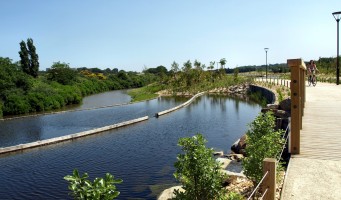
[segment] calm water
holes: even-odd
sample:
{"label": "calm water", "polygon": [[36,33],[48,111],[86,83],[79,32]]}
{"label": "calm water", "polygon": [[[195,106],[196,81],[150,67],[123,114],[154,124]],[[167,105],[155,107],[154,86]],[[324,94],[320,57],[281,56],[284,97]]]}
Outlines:
{"label": "calm water", "polygon": [[247,129],[246,124],[252,121],[261,109],[259,105],[252,103],[238,100],[222,96],[206,95],[199,98],[190,105],[177,111],[159,118],[153,118],[154,113],[179,104],[185,99],[164,98],[136,104],[91,111],[85,111],[2,122],[0,126],[1,146],[7,146],[13,144],[36,140],[81,131],[147,115],[151,118],[147,121],[134,125],[63,143],[33,149],[0,157],[0,199],[71,199],[68,195],[67,183],[63,178],[66,174],[71,174],[74,168],[78,168],[81,173],[88,172],[92,180],[96,177],[103,177],[106,172],[110,172],[117,178],[121,178],[125,181],[117,186],[121,194],[118,199],[154,199],[165,188],[175,183],[173,176],[174,169],[173,165],[180,150],[177,144],[178,138],[192,136],[198,132],[202,133],[208,141],[207,146],[220,150],[229,151],[231,144],[241,136]]}

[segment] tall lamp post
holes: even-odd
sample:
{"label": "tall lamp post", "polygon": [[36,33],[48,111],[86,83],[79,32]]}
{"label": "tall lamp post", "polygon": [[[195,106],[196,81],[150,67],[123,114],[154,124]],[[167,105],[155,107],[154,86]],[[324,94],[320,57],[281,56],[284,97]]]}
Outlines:
{"label": "tall lamp post", "polygon": [[339,85],[339,23],[341,16],[341,11],[337,12],[332,13],[337,23],[337,61],[336,76],[336,84]]}
{"label": "tall lamp post", "polygon": [[266,53],[266,82],[267,80],[268,75],[268,71],[267,58],[267,51],[270,49],[268,48],[264,48],[264,49]]}

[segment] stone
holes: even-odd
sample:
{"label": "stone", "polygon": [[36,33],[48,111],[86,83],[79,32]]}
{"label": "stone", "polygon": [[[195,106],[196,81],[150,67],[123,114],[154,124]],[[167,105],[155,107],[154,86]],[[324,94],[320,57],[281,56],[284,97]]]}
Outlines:
{"label": "stone", "polygon": [[246,147],[246,134],[245,134],[231,146],[231,150],[235,153],[238,153],[236,154],[240,153],[241,149],[245,149]]}
{"label": "stone", "polygon": [[217,162],[221,163],[221,169],[226,169],[226,167],[230,164],[231,160],[227,158],[217,158],[216,161]]}
{"label": "stone", "polygon": [[224,154],[224,152],[222,151],[217,151],[219,152],[214,152],[213,155],[216,156],[223,156]]}
{"label": "stone", "polygon": [[267,104],[266,108],[273,109],[278,109],[279,107],[279,105],[275,104]]}
{"label": "stone", "polygon": [[289,112],[291,111],[291,100],[292,99],[288,98],[284,100],[279,103],[279,109]]}
{"label": "stone", "polygon": [[290,113],[286,112],[288,111],[280,110],[276,110],[274,113],[275,117],[280,118],[286,118],[290,117]]}
{"label": "stone", "polygon": [[181,191],[185,191],[184,190],[181,186],[175,186],[170,188],[169,188],[163,191],[158,198],[158,200],[167,200],[175,198],[174,192],[176,189]]}

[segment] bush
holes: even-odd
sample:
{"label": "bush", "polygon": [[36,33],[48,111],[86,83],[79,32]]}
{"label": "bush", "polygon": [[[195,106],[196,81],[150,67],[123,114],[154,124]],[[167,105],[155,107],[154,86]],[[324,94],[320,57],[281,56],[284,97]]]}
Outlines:
{"label": "bush", "polygon": [[250,125],[250,129],[247,133],[246,145],[246,153],[247,157],[244,158],[243,163],[243,167],[245,175],[256,185],[260,181],[263,176],[262,166],[264,158],[275,158],[280,152],[284,141],[281,137],[284,131],[282,130],[274,131],[275,123],[275,118],[272,112],[268,112],[259,114],[256,118]]}
{"label": "bush", "polygon": [[115,184],[123,183],[121,179],[114,179],[114,176],[109,173],[106,173],[105,178],[97,178],[92,182],[88,180],[88,176],[89,177],[87,173],[84,173],[81,177],[79,174],[77,169],[74,169],[72,177],[71,175],[64,176],[66,177],[63,178],[69,182],[69,184],[68,188],[71,190],[70,195],[74,197],[76,199],[80,199],[103,200],[110,200],[115,198],[119,196],[120,192],[116,190]]}
{"label": "bush", "polygon": [[207,142],[201,134],[197,134],[191,138],[180,138],[178,145],[181,146],[185,154],[179,154],[177,158],[178,161],[175,164],[176,171],[174,175],[177,180],[181,182],[182,186],[185,191],[181,192],[179,190],[175,190],[174,193],[176,195],[176,199],[186,199],[190,200],[195,199],[203,199],[207,200],[224,199],[226,196],[226,191],[222,185],[223,181],[225,177],[220,168],[220,164],[214,160],[213,156],[213,150],[205,147],[205,143]]}
{"label": "bush", "polygon": [[3,114],[3,103],[0,99],[0,118],[2,118]]}
{"label": "bush", "polygon": [[13,90],[13,94],[12,92],[7,95],[5,101],[3,110],[3,114],[7,115],[24,114],[29,113],[30,109],[31,111],[30,105],[26,97],[19,91],[21,90]]}

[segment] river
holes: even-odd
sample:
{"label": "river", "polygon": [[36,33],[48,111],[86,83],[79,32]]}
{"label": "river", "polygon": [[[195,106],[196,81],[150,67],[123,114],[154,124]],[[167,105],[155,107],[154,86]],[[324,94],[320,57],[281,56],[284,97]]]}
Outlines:
{"label": "river", "polygon": [[[177,144],[179,138],[192,136],[200,131],[208,141],[207,146],[218,150],[229,151],[230,147],[247,129],[246,125],[252,121],[262,108],[258,104],[220,95],[205,95],[198,98],[190,105],[177,111],[158,118],[153,117],[155,113],[180,104],[188,99],[180,98],[165,97],[139,103],[107,108],[25,118],[0,122],[0,147],[8,146],[78,132],[148,115],[150,120],[141,123],[101,133],[96,135],[60,143],[0,156],[0,199],[71,199],[68,195],[67,181],[63,180],[64,175],[72,174],[72,170],[76,168],[82,173],[87,172],[92,180],[96,177],[103,177],[107,171],[117,178],[123,179],[123,183],[116,186],[121,193],[118,199],[154,199],[165,188],[177,183],[172,175],[175,169],[173,165],[180,150]],[[91,101],[98,103],[102,97],[109,98],[99,95]],[[119,102],[110,103],[123,103],[131,99],[123,97]],[[124,97],[126,92],[120,91]],[[91,104],[90,102],[87,106],[96,107]]]}

